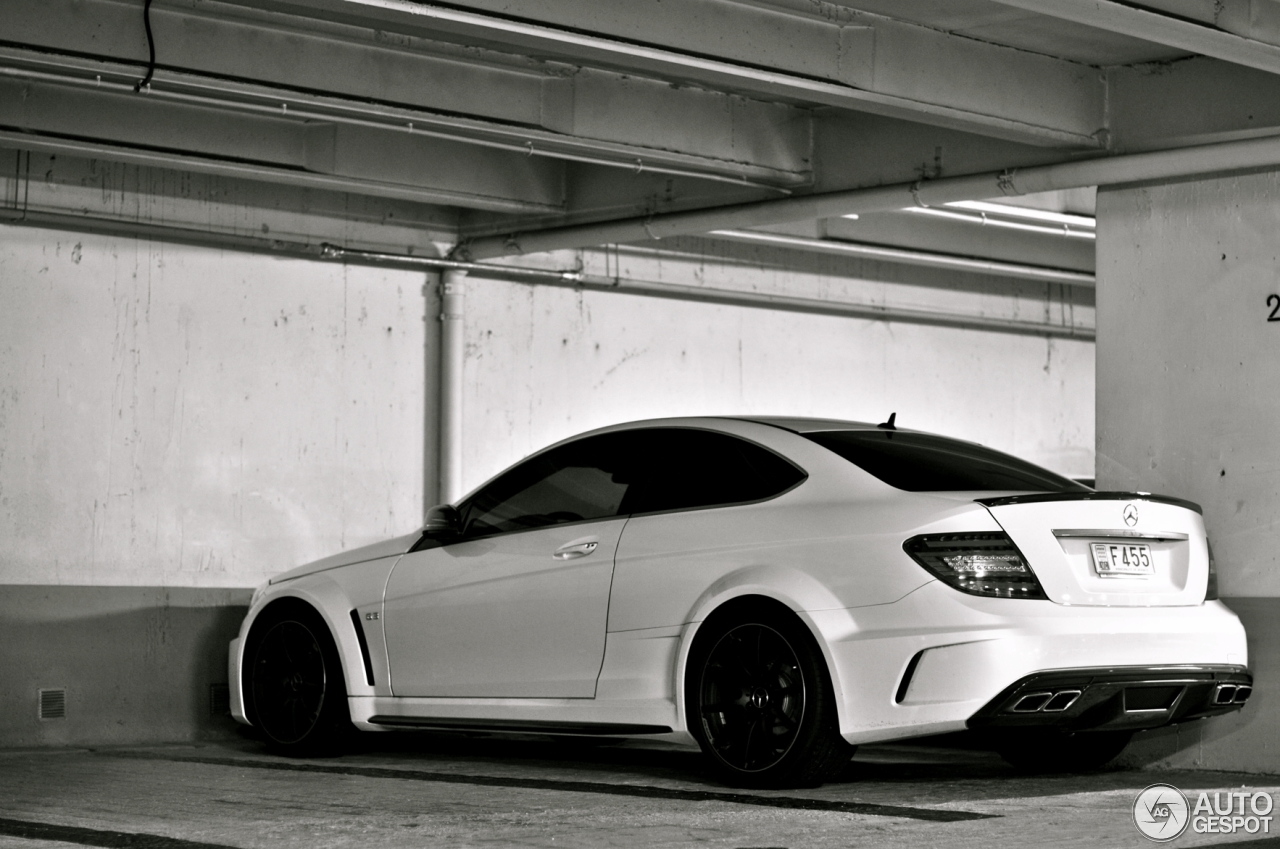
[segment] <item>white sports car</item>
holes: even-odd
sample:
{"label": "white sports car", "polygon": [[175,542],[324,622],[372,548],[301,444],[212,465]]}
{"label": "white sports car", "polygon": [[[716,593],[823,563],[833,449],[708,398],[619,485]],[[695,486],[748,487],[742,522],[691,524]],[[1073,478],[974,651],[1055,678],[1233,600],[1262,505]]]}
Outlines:
{"label": "white sports car", "polygon": [[1018,767],[1048,769],[1097,767],[1119,753],[1134,731],[1240,709],[1252,690],[1243,627],[1220,601],[1199,507],[1183,500],[1143,493],[1098,492],[1029,463],[975,444],[895,427],[892,419],[881,425],[812,419],[698,418],[655,420],[605,428],[559,443],[511,467],[454,505],[433,508],[422,531],[286,571],[258,589],[229,657],[233,713],[283,752],[303,754],[331,747],[347,730],[454,729],[613,737],[641,736],[699,744],[724,781],[751,786],[814,784],[846,764],[856,744],[976,728]]}

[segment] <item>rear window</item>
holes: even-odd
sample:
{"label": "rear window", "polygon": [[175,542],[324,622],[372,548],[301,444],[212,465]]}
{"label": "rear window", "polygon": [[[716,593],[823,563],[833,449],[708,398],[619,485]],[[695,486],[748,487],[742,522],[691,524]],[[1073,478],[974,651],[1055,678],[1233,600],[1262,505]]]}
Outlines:
{"label": "rear window", "polygon": [[869,431],[828,431],[802,434],[807,438],[834,452],[887,484],[902,490],[917,492],[940,491],[1024,491],[1047,492],[1088,491],[1087,487],[1035,465],[1006,454],[977,445],[932,435],[885,430]]}

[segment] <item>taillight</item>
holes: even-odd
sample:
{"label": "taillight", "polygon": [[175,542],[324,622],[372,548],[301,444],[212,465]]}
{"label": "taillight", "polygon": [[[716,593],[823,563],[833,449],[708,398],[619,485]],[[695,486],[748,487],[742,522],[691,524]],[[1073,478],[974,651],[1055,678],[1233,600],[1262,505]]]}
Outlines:
{"label": "taillight", "polygon": [[972,595],[1003,598],[1048,599],[1043,589],[1024,557],[1006,534],[997,532],[977,532],[921,535],[912,538],[903,543],[903,550],[934,576],[955,589]]}
{"label": "taillight", "polygon": [[1208,574],[1206,590],[1205,601],[1216,600],[1219,598],[1218,584],[1218,575],[1211,545],[1206,541],[1208,556]]}

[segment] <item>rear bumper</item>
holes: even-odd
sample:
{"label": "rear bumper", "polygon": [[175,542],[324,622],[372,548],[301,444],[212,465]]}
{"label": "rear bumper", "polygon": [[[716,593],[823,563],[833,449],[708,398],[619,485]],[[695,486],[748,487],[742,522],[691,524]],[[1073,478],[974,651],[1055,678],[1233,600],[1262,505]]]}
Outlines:
{"label": "rear bumper", "polygon": [[1231,712],[1241,709],[1252,693],[1253,677],[1241,666],[1188,666],[1174,667],[1132,667],[1065,670],[1030,674],[1008,687],[967,720],[968,727],[975,730],[1020,729],[1051,729],[1069,732],[1086,731],[1137,731]]}
{"label": "rear bumper", "polygon": [[[934,581],[893,604],[833,611],[810,611],[807,615],[829,649],[829,663],[840,706],[840,728],[845,741],[856,744],[963,730],[993,714],[1003,723],[1005,699],[1037,692],[1026,687],[1059,682],[1057,675],[1067,675],[1067,684],[1089,684],[1090,698],[1070,705],[1061,719],[1074,718],[1144,679],[1122,679],[1131,670],[1138,674],[1235,675],[1246,682],[1248,660],[1245,633],[1237,617],[1219,602],[1177,607],[1114,607],[1061,605],[1048,601],[970,597]],[[1233,709],[1203,711],[1201,680],[1187,682],[1180,702],[1161,716],[1146,715],[1148,721],[1160,725]],[[1108,669],[1122,676],[1117,686],[1103,679]],[[1053,724],[1058,718],[1041,716],[1025,724]]]}

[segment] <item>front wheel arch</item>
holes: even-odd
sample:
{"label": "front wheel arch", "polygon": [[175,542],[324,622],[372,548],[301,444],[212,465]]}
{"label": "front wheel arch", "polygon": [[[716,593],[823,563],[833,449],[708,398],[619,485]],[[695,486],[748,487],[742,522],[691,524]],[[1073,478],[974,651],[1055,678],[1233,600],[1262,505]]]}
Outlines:
{"label": "front wheel arch", "polygon": [[[284,754],[303,756],[332,753],[342,748],[352,730],[347,695],[346,670],[338,640],[328,619],[311,603],[295,597],[285,597],[273,601],[258,612],[246,636],[241,674],[245,714],[251,725],[266,736],[268,745]],[[289,629],[295,636],[304,632],[311,637],[315,656],[310,659],[319,663],[318,673],[309,676],[305,672],[293,675],[298,679],[319,678],[323,683],[319,699],[314,733],[306,733],[296,739],[289,739],[294,735],[275,733],[269,728],[258,702],[260,695],[255,676],[258,663],[267,661],[259,655],[264,640],[277,640],[281,626],[296,626]]]}

